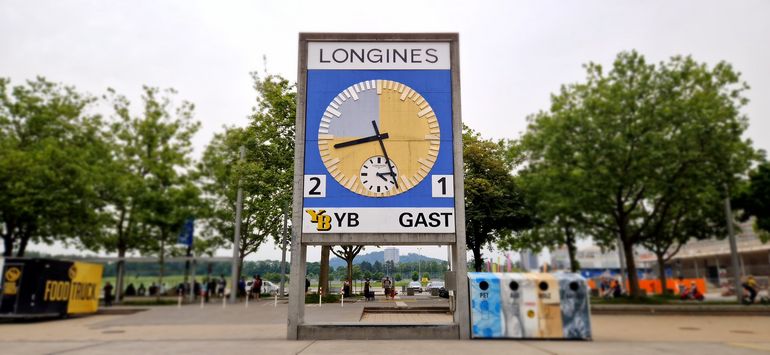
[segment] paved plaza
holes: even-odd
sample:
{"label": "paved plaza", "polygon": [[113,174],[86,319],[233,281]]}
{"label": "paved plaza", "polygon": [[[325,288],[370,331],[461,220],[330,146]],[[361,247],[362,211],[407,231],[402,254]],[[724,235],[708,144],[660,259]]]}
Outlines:
{"label": "paved plaza", "polygon": [[[5,354],[200,354],[233,353],[285,354],[387,354],[420,353],[443,354],[681,354],[770,354],[770,317],[724,316],[705,316],[593,315],[594,340],[590,342],[563,341],[451,340],[286,341],[287,304],[281,300],[276,305],[272,300],[250,303],[248,309],[243,303],[222,308],[221,303],[211,303],[202,308],[198,305],[151,307],[132,313],[130,308],[115,308],[104,314],[49,321],[0,323],[0,353]],[[396,302],[382,300],[372,303],[357,302],[344,304],[307,305],[306,322],[397,322],[425,323],[449,321],[449,317],[438,314],[407,314],[400,318],[391,314],[363,314],[364,307],[397,307]],[[410,307],[432,301],[419,302],[404,302]]]}

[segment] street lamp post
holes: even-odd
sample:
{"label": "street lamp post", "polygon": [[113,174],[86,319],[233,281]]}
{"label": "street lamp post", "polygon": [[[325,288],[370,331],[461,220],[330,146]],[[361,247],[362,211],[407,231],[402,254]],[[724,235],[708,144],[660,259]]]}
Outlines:
{"label": "street lamp post", "polygon": [[418,247],[418,279],[421,285],[422,276],[421,273],[421,248]]}

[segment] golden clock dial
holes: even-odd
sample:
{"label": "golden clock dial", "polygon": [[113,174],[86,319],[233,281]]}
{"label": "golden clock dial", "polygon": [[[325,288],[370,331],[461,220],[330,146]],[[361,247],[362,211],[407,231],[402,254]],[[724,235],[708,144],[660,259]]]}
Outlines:
{"label": "golden clock dial", "polygon": [[[368,80],[353,85],[339,93],[328,106],[322,117],[318,132],[318,142],[321,158],[331,176],[344,187],[357,194],[373,197],[389,197],[405,192],[417,185],[427,177],[437,158],[440,145],[440,129],[435,113],[423,96],[404,84],[388,80]],[[376,185],[363,184],[360,175],[365,162],[374,157],[392,161],[394,169],[388,168],[387,175],[392,178],[392,187],[376,189]]]}

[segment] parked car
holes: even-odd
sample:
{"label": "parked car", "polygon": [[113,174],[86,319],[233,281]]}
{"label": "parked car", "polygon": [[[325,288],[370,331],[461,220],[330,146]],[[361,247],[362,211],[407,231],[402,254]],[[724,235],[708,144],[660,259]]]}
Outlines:
{"label": "parked car", "polygon": [[422,286],[420,282],[418,281],[414,281],[410,282],[407,288],[407,290],[411,290],[418,293],[422,292]]}
{"label": "parked car", "polygon": [[[279,291],[279,287],[275,284],[270,281],[262,279],[262,286],[261,293],[264,294],[266,293],[271,295],[276,295]],[[246,281],[246,292],[250,294],[252,287],[253,283],[253,279]],[[288,289],[284,288],[284,293],[287,293]]]}
{"label": "parked car", "polygon": [[430,292],[434,289],[439,289],[445,287],[445,283],[442,281],[432,281],[427,284],[426,289],[429,293]]}

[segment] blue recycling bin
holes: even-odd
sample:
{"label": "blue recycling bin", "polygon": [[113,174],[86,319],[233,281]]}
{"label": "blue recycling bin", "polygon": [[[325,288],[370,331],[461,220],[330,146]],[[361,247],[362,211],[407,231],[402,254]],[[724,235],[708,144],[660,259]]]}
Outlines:
{"label": "blue recycling bin", "polygon": [[577,339],[590,340],[592,336],[591,328],[590,309],[590,293],[587,282],[581,275],[575,273],[557,272],[554,275],[559,284],[559,290],[560,306],[563,330],[563,338],[568,339]]}
{"label": "blue recycling bin", "polygon": [[479,273],[468,273],[469,281],[470,298],[471,338],[501,338],[505,337],[505,326],[502,312],[501,297],[501,281],[500,274],[483,272]]}

